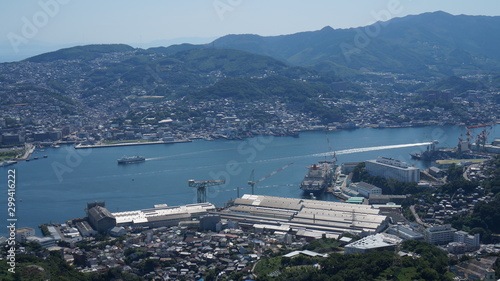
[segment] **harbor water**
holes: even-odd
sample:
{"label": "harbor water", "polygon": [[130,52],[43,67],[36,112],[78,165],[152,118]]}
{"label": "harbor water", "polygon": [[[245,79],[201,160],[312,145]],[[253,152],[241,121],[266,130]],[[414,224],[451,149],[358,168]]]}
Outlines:
{"label": "harbor water", "polygon": [[[460,136],[465,134],[465,128],[457,126],[431,126],[412,128],[387,128],[383,129],[367,128],[352,130],[302,132],[298,138],[265,136],[242,140],[217,140],[213,141],[197,140],[187,143],[164,144],[85,149],[74,149],[72,145],[55,148],[37,149],[31,157],[38,160],[23,161],[11,166],[0,168],[2,187],[0,219],[7,223],[7,181],[9,169],[15,169],[16,177],[15,208],[16,226],[37,228],[39,224],[55,222],[62,223],[73,218],[85,216],[86,202],[105,201],[108,209],[112,212],[150,208],[157,204],[167,204],[172,206],[196,203],[196,190],[188,186],[189,178],[197,181],[225,179],[226,184],[208,188],[206,200],[220,207],[227,201],[252,191],[248,183],[253,169],[255,182],[281,168],[286,167],[279,172],[257,183],[255,187],[255,194],[300,198],[303,194],[299,187],[301,180],[307,171],[306,166],[322,160],[331,160],[334,151],[339,163],[367,160],[382,156],[398,159],[422,168],[430,164],[413,161],[409,154],[426,150],[429,142],[433,140],[439,140],[439,147],[455,147]],[[135,155],[145,156],[146,162],[118,165],[117,158]],[[491,130],[490,139],[500,136],[498,124]],[[4,226],[0,231],[0,236],[7,236],[7,230]],[[324,198],[329,201],[336,198]]]}

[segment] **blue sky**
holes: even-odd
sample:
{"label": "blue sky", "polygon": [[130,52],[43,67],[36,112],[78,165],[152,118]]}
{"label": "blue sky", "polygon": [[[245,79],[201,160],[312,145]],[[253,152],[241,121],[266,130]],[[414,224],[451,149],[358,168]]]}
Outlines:
{"label": "blue sky", "polygon": [[56,48],[75,45],[99,43],[122,43],[143,47],[166,45],[183,42],[198,43],[209,42],[213,39],[228,34],[237,34],[250,33],[268,36],[316,30],[328,25],[334,28],[345,28],[369,25],[379,19],[383,19],[440,10],[453,14],[500,16],[500,6],[498,0],[484,0],[480,1],[460,0],[358,0],[354,1],[322,0],[305,1],[291,0],[156,0],[137,1],[121,0],[28,0],[16,1],[0,0],[0,61],[6,61],[10,58],[20,58]]}

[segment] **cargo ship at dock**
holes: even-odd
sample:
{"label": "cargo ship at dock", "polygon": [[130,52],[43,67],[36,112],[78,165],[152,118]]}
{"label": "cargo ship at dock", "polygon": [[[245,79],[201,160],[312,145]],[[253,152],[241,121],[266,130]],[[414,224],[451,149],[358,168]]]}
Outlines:
{"label": "cargo ship at dock", "polygon": [[315,194],[319,194],[324,192],[326,188],[332,184],[333,176],[333,169],[335,165],[335,161],[321,161],[308,167],[308,171],[300,185],[300,189],[305,193],[309,195],[311,193]]}
{"label": "cargo ship at dock", "polygon": [[124,164],[137,163],[144,162],[146,160],[145,157],[139,156],[125,157],[125,156],[117,160],[118,164]]}

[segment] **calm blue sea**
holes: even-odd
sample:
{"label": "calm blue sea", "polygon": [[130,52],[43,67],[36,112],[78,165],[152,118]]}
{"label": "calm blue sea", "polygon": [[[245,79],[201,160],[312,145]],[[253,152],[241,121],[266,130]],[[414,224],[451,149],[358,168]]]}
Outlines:
{"label": "calm blue sea", "polygon": [[[16,169],[16,209],[17,227],[26,226],[36,228],[39,224],[53,222],[64,222],[72,218],[85,216],[86,202],[104,201],[111,212],[150,208],[155,204],[179,205],[196,203],[196,190],[187,186],[188,179],[203,180],[225,179],[227,184],[208,189],[207,197],[209,202],[221,206],[227,201],[237,197],[236,188],[240,187],[240,196],[251,191],[247,183],[253,169],[255,181],[293,162],[289,167],[256,184],[256,194],[301,198],[302,194],[298,186],[306,172],[306,166],[321,160],[330,159],[332,152],[336,150],[338,162],[362,161],[380,156],[393,157],[421,167],[425,164],[411,160],[409,153],[425,150],[429,141],[438,140],[441,147],[456,147],[460,134],[465,135],[465,128],[456,126],[434,127],[375,129],[369,128],[324,132],[302,132],[299,138],[287,137],[259,137],[251,139],[234,141],[222,140],[209,141],[199,140],[187,143],[135,146],[76,150],[71,146],[38,150],[32,156],[40,159],[0,168],[0,175],[2,192],[0,198],[0,221],[7,223],[7,169]],[[124,155],[128,156],[139,155],[146,157],[147,161],[135,164],[118,165],[116,160]],[[490,133],[490,139],[500,136],[498,124]],[[0,231],[0,235],[7,236],[7,230],[4,226]]]}

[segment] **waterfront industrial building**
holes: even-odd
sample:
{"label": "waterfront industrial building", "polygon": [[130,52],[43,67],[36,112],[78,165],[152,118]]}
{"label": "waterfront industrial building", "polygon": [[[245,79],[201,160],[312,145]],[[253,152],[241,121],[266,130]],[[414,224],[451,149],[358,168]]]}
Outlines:
{"label": "waterfront industrial building", "polygon": [[359,183],[351,184],[351,189],[352,189],[356,190],[359,194],[367,198],[368,198],[372,195],[381,195],[382,193],[382,189],[378,187],[368,183],[364,182],[357,182]]}
{"label": "waterfront industrial building", "polygon": [[321,238],[322,236],[333,237],[337,237],[342,233],[348,232],[359,235],[367,235],[379,232],[385,229],[389,222],[388,217],[380,214],[380,210],[375,209],[368,205],[350,204],[346,203],[289,198],[259,195],[246,195],[235,200],[234,205],[218,213],[224,219],[235,221],[242,227],[262,230],[281,231],[294,234],[308,238]]}
{"label": "waterfront industrial building", "polygon": [[86,220],[73,220],[74,224],[80,233],[82,237],[86,237],[93,236],[97,234],[97,231],[94,230]]}
{"label": "waterfront industrial building", "polygon": [[28,237],[33,236],[35,236],[35,229],[27,227],[22,227],[15,230],[15,240],[21,242],[26,242]]}
{"label": "waterfront industrial building", "polygon": [[108,231],[116,225],[116,219],[104,206],[98,205],[87,209],[87,211],[90,224],[93,228],[95,230],[98,232],[104,233]]}
{"label": "waterfront industrial building", "polygon": [[341,170],[342,174],[347,175],[353,172],[357,165],[362,162],[343,162],[341,165]]}
{"label": "waterfront industrial building", "polygon": [[[42,247],[47,248],[53,246],[55,246],[58,240],[54,237],[51,236],[41,237],[36,236],[36,234],[35,229],[27,227],[21,227],[23,228],[16,229],[16,238],[15,236],[16,241],[22,242],[24,243],[35,242],[41,245]],[[59,239],[60,241],[60,236]]]}
{"label": "waterfront industrial building", "polygon": [[40,245],[45,248],[47,248],[52,247],[57,245],[57,240],[51,236],[39,237],[35,235],[36,236],[30,236],[26,238],[26,242],[34,242]]}
{"label": "waterfront industrial building", "polygon": [[404,182],[418,182],[420,179],[420,171],[418,168],[410,166],[406,163],[395,159],[383,157],[379,157],[375,160],[369,160],[365,161],[365,166],[368,173],[373,176],[379,176],[383,178],[389,179],[393,179]]}
{"label": "waterfront industrial building", "polygon": [[193,219],[199,219],[203,216],[208,214],[209,211],[215,211],[216,209],[214,205],[210,203],[200,203],[196,204],[191,204],[180,206],[170,207],[165,204],[156,205],[151,209],[147,209],[132,211],[128,211],[112,213],[113,217],[116,218],[116,226],[128,226],[157,227],[178,225],[179,222],[186,221],[190,221]]}

